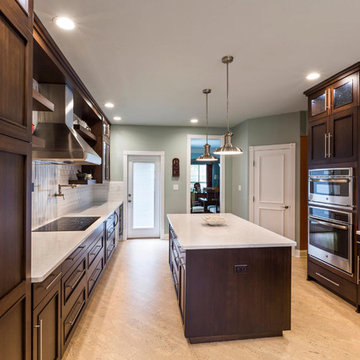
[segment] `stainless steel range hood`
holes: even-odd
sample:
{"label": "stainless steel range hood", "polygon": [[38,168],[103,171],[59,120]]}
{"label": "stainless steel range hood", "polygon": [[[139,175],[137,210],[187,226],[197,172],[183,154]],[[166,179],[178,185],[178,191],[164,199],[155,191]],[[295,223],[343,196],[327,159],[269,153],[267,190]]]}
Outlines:
{"label": "stainless steel range hood", "polygon": [[38,112],[38,118],[39,122],[33,134],[45,140],[45,148],[33,148],[32,155],[33,160],[53,161],[77,164],[92,164],[101,165],[101,158],[81,136],[77,133],[73,127],[73,109],[74,105],[73,94],[70,88],[65,85],[55,84],[39,84],[40,92],[51,100],[55,106],[55,112]]}

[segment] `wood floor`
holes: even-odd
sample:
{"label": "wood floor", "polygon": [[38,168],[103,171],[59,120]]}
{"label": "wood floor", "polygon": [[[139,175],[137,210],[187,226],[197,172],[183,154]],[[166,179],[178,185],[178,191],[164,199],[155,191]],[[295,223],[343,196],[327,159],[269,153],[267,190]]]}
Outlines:
{"label": "wood floor", "polygon": [[163,359],[180,360],[192,359],[201,360],[250,360],[257,359],[268,360],[283,359],[354,360],[360,358],[360,314],[355,313],[355,308],[332,294],[315,283],[306,281],[306,259],[293,258],[292,311],[292,330],[285,332],[283,337],[190,345],[183,336],[182,326],[168,264],[168,252],[167,241],[157,240],[130,240],[119,244],[112,262],[104,274],[64,356],[64,360],[159,360]]}

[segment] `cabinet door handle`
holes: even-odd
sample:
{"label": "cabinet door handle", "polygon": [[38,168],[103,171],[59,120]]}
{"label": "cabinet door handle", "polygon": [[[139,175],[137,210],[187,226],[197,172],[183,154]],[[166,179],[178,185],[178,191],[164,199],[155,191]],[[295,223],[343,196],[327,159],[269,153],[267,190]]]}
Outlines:
{"label": "cabinet door handle", "polygon": [[119,221],[119,216],[117,212],[115,210],[115,213],[114,213],[116,217],[116,221],[115,222],[114,227],[116,227]]}
{"label": "cabinet door handle", "polygon": [[326,132],[324,135],[325,140],[324,138],[324,155],[325,153],[324,157],[326,158],[328,157],[327,150],[327,138],[328,134]]}
{"label": "cabinet door handle", "polygon": [[39,356],[39,360],[42,360],[43,358],[43,326],[43,321],[41,318],[38,325],[33,326],[39,330],[39,353],[38,351]]}
{"label": "cabinet door handle", "polygon": [[359,270],[360,266],[360,255],[358,255],[357,258],[357,283],[359,286],[360,282],[360,268]]}
{"label": "cabinet door handle", "polygon": [[332,135],[329,131],[328,133],[328,158],[330,158],[332,156],[331,151],[331,139]]}
{"label": "cabinet door handle", "polygon": [[48,290],[56,281],[62,274],[62,272],[61,272],[51,281],[52,282],[48,284],[45,289]]}

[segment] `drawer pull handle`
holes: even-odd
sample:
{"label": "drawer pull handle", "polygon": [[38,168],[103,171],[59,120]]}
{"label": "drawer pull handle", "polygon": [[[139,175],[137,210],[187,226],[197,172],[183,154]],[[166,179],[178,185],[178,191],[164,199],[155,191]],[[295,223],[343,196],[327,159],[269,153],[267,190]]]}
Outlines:
{"label": "drawer pull handle", "polygon": [[56,281],[62,274],[62,272],[61,272],[46,286],[45,290],[48,290]]}
{"label": "drawer pull handle", "polygon": [[84,302],[78,302],[76,303],[81,305],[75,316],[73,320],[68,321],[68,324],[71,326],[73,326],[75,323],[83,307],[84,306],[82,306]]}
{"label": "drawer pull handle", "polygon": [[102,268],[96,268],[94,272],[95,272],[95,276],[93,277],[91,277],[90,281],[95,282],[97,280],[97,276],[98,278],[100,271],[101,273]]}
{"label": "drawer pull handle", "polygon": [[338,287],[340,286],[339,284],[335,282],[321,274],[317,272],[315,274],[331,283]]}
{"label": "drawer pull handle", "polygon": [[68,257],[68,261],[69,260],[73,261],[77,256],[79,252],[77,250],[81,250],[80,251],[86,247],[84,246],[79,246],[78,248],[75,252],[77,253],[72,257]]}
{"label": "drawer pull handle", "polygon": [[[98,252],[95,250],[94,252],[90,252],[90,255],[93,256],[97,255]],[[97,245],[94,249],[96,249],[101,248],[101,245]]]}
{"label": "drawer pull handle", "polygon": [[[80,275],[72,285],[66,285],[67,289],[68,288],[74,289],[75,288],[82,277],[86,270],[87,269],[85,269],[81,271]],[[79,274],[79,271],[78,272]]]}

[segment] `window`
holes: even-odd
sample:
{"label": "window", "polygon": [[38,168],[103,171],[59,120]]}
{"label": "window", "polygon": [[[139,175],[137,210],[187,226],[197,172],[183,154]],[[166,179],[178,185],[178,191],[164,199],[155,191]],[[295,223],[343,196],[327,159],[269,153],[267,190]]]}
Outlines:
{"label": "window", "polygon": [[206,186],[207,188],[207,168],[205,164],[200,165],[194,164],[195,165],[191,165],[191,180],[190,178],[191,184],[191,190],[195,189],[194,188],[194,184],[198,182],[199,184],[200,182],[201,190],[203,190]]}

